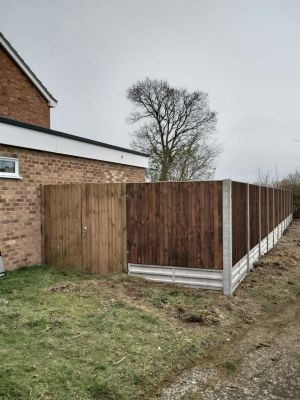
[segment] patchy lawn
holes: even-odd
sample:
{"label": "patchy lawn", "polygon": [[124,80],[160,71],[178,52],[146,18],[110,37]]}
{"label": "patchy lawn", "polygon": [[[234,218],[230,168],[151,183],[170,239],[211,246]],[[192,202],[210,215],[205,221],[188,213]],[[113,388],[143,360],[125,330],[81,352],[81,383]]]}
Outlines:
{"label": "patchy lawn", "polygon": [[[298,244],[293,242],[290,248],[275,249],[261,261],[232,298],[226,298],[220,293],[149,282],[122,274],[109,277],[97,277],[90,275],[58,270],[44,266],[37,266],[8,273],[6,279],[0,281],[0,399],[99,399],[103,400],[148,399],[157,395],[174,382],[182,373],[202,364],[213,350],[221,347],[276,312],[277,307],[294,302],[299,291],[299,259],[290,249]],[[217,364],[231,377],[240,367],[241,360],[224,357]],[[191,394],[184,398],[193,398]]]}
{"label": "patchy lawn", "polygon": [[[195,354],[201,352],[204,342],[214,340],[212,333],[190,330],[141,305],[130,302],[125,294],[123,299],[121,288],[118,287],[119,294],[114,293],[114,281],[122,286],[123,276],[96,280],[94,276],[59,271],[41,265],[8,273],[7,278],[0,282],[0,399],[138,399],[165,378],[168,372],[183,365]],[[127,283],[131,281],[127,278],[123,281]]]}

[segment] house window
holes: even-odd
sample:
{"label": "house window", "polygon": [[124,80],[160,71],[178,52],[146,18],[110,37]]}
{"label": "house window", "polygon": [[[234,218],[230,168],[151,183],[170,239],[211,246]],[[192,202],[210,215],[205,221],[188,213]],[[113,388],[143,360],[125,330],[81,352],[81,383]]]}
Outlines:
{"label": "house window", "polygon": [[19,171],[19,160],[15,158],[11,158],[5,157],[0,156],[0,178],[20,178]]}

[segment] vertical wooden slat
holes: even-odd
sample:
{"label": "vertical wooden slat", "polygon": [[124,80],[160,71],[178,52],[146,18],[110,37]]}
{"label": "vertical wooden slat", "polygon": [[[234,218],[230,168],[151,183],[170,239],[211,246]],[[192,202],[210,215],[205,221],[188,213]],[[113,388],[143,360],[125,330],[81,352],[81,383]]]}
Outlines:
{"label": "vertical wooden slat", "polygon": [[119,212],[121,216],[122,222],[121,230],[119,234],[119,239],[121,243],[121,254],[123,254],[123,257],[121,261],[121,267],[123,272],[127,272],[128,268],[127,265],[127,216],[126,199],[127,195],[126,190],[126,184],[121,184],[121,206]]}
{"label": "vertical wooden slat", "polygon": [[212,198],[213,206],[213,257],[214,261],[213,262],[214,266],[219,266],[221,263],[219,247],[219,209],[218,205],[219,199],[218,194],[218,186],[214,184],[212,186],[213,194]]}
{"label": "vertical wooden slat", "polygon": [[274,201],[274,195],[273,197],[274,190],[273,188],[269,188],[268,191],[268,201],[269,205],[268,209],[269,213],[268,211],[269,216],[268,233],[270,233],[273,231],[274,227],[273,215],[274,209],[273,205]]}
{"label": "vertical wooden slat", "polygon": [[259,236],[260,238],[259,231],[259,187],[255,185],[250,184],[249,187],[249,202],[250,224],[250,249],[251,249],[256,246],[259,242]]}
{"label": "vertical wooden slat", "polygon": [[232,182],[232,248],[233,266],[237,262],[247,254],[247,184],[238,182]]}
{"label": "vertical wooden slat", "polygon": [[178,266],[179,264],[178,250],[179,244],[178,242],[179,232],[177,220],[179,217],[179,202],[178,183],[174,181],[173,188],[173,194],[172,192],[173,199],[173,209],[171,215],[172,219],[173,241],[172,246],[169,250],[172,256],[172,261],[171,266],[176,266],[176,260]]}
{"label": "vertical wooden slat", "polygon": [[201,185],[201,184],[197,187],[199,187],[200,194],[199,203],[199,225],[200,239],[199,243],[200,251],[200,261],[199,265],[205,265],[206,260],[207,256],[206,251],[207,248],[206,243],[207,237],[206,232],[206,228],[207,222],[205,217],[206,215],[206,208],[207,210],[206,204],[207,198],[206,200],[205,191],[206,185]]}
{"label": "vertical wooden slat", "polygon": [[[173,255],[172,251],[169,251],[169,249],[172,249],[173,243],[173,235],[172,218],[168,218],[167,222],[168,238],[168,243],[166,247],[167,251],[167,265],[173,265]],[[169,190],[167,190],[167,185],[165,188],[168,197],[167,202],[167,211],[168,215],[172,216],[172,205],[173,205],[172,201],[173,195],[174,185],[172,182],[169,186]],[[149,229],[151,229],[151,225],[149,225]]]}
{"label": "vertical wooden slat", "polygon": [[263,239],[267,236],[268,232],[268,188],[266,187],[261,186],[261,233],[261,239]]}

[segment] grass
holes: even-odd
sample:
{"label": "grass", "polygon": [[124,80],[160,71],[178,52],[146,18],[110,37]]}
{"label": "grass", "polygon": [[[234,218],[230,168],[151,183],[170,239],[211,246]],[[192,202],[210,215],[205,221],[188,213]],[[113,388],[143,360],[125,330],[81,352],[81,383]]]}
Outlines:
{"label": "grass", "polygon": [[[0,399],[79,400],[138,400],[149,399],[182,372],[202,362],[213,349],[222,349],[222,344],[241,331],[249,329],[249,325],[277,311],[277,305],[296,300],[300,290],[300,279],[297,259],[286,255],[279,249],[277,253],[257,266],[231,298],[225,297],[220,293],[151,282],[121,274],[113,276],[97,276],[67,271],[62,271],[44,266],[25,268],[8,273],[6,278],[0,281]],[[225,357],[217,364],[225,373],[238,372],[239,364]],[[275,256],[285,265],[284,269],[273,266]]]}
{"label": "grass", "polygon": [[152,389],[172,371],[185,363],[196,353],[202,352],[204,335],[177,324],[152,311],[134,304],[121,296],[117,298],[98,289],[97,282],[105,285],[106,278],[60,271],[42,266],[38,266],[7,273],[7,278],[0,282],[0,399],[135,399],[148,398],[147,393]]}

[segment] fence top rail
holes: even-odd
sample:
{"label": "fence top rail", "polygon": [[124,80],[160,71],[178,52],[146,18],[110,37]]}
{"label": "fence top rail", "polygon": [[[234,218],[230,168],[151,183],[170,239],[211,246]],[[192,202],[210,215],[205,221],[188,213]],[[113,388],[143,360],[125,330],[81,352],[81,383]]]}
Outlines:
{"label": "fence top rail", "polygon": [[271,189],[278,190],[286,192],[293,193],[293,191],[292,190],[278,187],[268,186],[260,184],[254,183],[244,182],[232,180],[232,183],[245,184],[249,184],[249,186],[256,187],[266,188]]}
{"label": "fence top rail", "polygon": [[271,189],[278,190],[286,192],[293,193],[293,191],[289,189],[267,186],[254,183],[245,182],[232,180],[228,179],[221,180],[201,180],[179,181],[169,181],[147,182],[112,182],[90,183],[80,183],[58,184],[44,184],[40,185],[45,188],[46,187],[68,187],[72,186],[93,185],[133,185],[153,185],[176,184],[185,184],[193,183],[199,184],[218,183],[226,181],[230,181],[234,184],[243,184],[251,186]]}
{"label": "fence top rail", "polygon": [[44,188],[54,188],[58,187],[60,188],[75,187],[86,186],[84,185],[93,186],[99,186],[104,185],[102,186],[113,185],[122,185],[127,184],[124,182],[104,182],[100,183],[78,183],[60,184],[42,184],[40,185]]}

